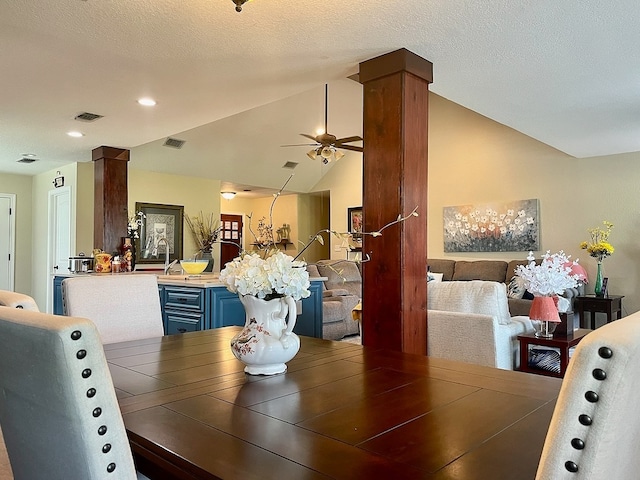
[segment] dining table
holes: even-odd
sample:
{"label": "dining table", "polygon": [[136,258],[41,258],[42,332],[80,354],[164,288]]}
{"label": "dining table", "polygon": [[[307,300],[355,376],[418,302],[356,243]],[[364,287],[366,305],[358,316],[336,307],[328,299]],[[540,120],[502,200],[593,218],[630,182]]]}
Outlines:
{"label": "dining table", "polygon": [[229,342],[242,328],[225,327],[150,339],[111,344],[104,347],[137,468],[151,479],[408,479],[519,480],[534,479],[545,438],[562,380],[555,378],[375,348],[349,343],[301,336],[301,348],[282,375],[255,376],[244,373],[244,365],[233,356]]}

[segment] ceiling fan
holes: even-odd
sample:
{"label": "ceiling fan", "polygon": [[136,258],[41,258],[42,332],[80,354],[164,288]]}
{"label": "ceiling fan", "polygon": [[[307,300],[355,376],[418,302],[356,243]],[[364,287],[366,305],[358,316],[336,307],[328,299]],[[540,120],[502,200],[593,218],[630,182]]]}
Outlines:
{"label": "ceiling fan", "polygon": [[324,132],[315,136],[307,134],[299,134],[317,143],[286,145],[282,147],[297,146],[313,146],[314,148],[306,154],[311,160],[319,159],[325,164],[338,160],[345,155],[337,149],[351,150],[352,151],[363,152],[363,147],[348,145],[346,144],[364,140],[359,136],[354,136],[338,138],[334,135],[328,133],[327,125],[328,109],[328,84],[325,84],[325,101],[324,124]]}

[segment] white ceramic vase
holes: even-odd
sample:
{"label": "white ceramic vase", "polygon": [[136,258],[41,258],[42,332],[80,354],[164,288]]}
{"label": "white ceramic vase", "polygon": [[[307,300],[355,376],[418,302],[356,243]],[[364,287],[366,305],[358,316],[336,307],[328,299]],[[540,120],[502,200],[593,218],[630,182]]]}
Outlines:
{"label": "white ceramic vase", "polygon": [[239,295],[246,313],[246,319],[244,329],[231,339],[231,348],[235,357],[246,365],[244,372],[253,375],[272,375],[285,372],[287,368],[286,363],[296,355],[300,347],[300,338],[292,331],[295,325],[297,312],[295,302],[292,297],[286,297],[264,300],[251,296]]}

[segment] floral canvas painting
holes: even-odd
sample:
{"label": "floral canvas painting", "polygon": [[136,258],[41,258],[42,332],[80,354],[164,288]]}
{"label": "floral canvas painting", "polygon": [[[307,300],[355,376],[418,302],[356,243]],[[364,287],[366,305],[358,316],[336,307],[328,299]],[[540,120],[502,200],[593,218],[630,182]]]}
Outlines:
{"label": "floral canvas painting", "polygon": [[539,250],[539,202],[536,198],[491,204],[471,205],[444,207],[444,252],[515,252]]}

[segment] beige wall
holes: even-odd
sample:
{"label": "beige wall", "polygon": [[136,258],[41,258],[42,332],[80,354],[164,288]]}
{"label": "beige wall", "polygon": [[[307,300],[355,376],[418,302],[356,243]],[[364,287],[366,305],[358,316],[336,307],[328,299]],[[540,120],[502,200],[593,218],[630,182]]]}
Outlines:
{"label": "beige wall", "polygon": [[16,227],[15,238],[15,278],[14,287],[15,291],[32,296],[31,278],[32,256],[32,177],[28,176],[7,174],[0,174],[0,175],[0,192],[8,194],[13,194],[16,196],[15,213],[15,223]]}
{"label": "beige wall", "polygon": [[639,278],[640,248],[637,239],[640,235],[639,194],[640,174],[640,153],[581,159],[573,158],[516,131],[488,119],[436,95],[431,95],[429,145],[428,256],[432,258],[526,258],[527,252],[443,254],[443,207],[476,203],[536,198],[540,200],[540,218],[541,250],[534,253],[539,257],[545,250],[557,251],[563,249],[586,268],[592,281],[587,290],[592,292],[597,262],[578,247],[580,242],[589,238],[587,230],[607,220],[616,224],[610,239],[617,252],[604,261],[604,272],[609,278],[609,293],[627,296],[622,303],[626,314],[640,310]]}
{"label": "beige wall", "polygon": [[[534,253],[539,256],[547,250],[554,252],[562,249],[583,264],[593,281],[586,290],[592,292],[596,266],[595,260],[579,249],[580,242],[588,239],[587,229],[600,225],[604,219],[616,224],[610,239],[617,252],[604,261],[604,272],[609,278],[609,293],[624,295],[624,315],[640,310],[640,244],[636,241],[640,236],[640,162],[640,152],[583,159],[577,159],[436,95],[430,94],[428,212],[419,212],[418,220],[428,225],[428,257],[433,258],[474,259],[505,259],[526,258],[527,252],[445,254],[443,242],[443,207],[468,204],[536,198],[540,200],[540,251]],[[331,229],[346,231],[347,207],[361,205],[361,190],[354,187],[354,180],[362,177],[361,160],[349,154],[334,166],[312,190],[331,190]],[[331,258],[344,258],[344,252],[335,252],[336,240],[332,239]]]}
{"label": "beige wall", "polygon": [[[327,228],[340,233],[348,231],[347,208],[362,206],[362,154],[351,152],[346,152],[345,156],[333,166],[313,188],[313,192],[329,191],[331,208],[330,223]],[[329,238],[330,248],[330,258],[336,259],[355,258],[354,253],[348,253],[344,241],[331,234]]]}
{"label": "beige wall", "polygon": [[[129,215],[134,216],[136,202],[165,204],[170,205],[183,205],[185,215],[196,216],[201,210],[205,216],[212,212],[215,218],[219,218],[220,208],[220,180],[171,175],[145,171],[128,168],[128,193]],[[191,258],[198,250],[186,222],[183,228],[183,258]],[[219,264],[219,246],[215,246],[213,250],[213,256],[216,268]]]}

